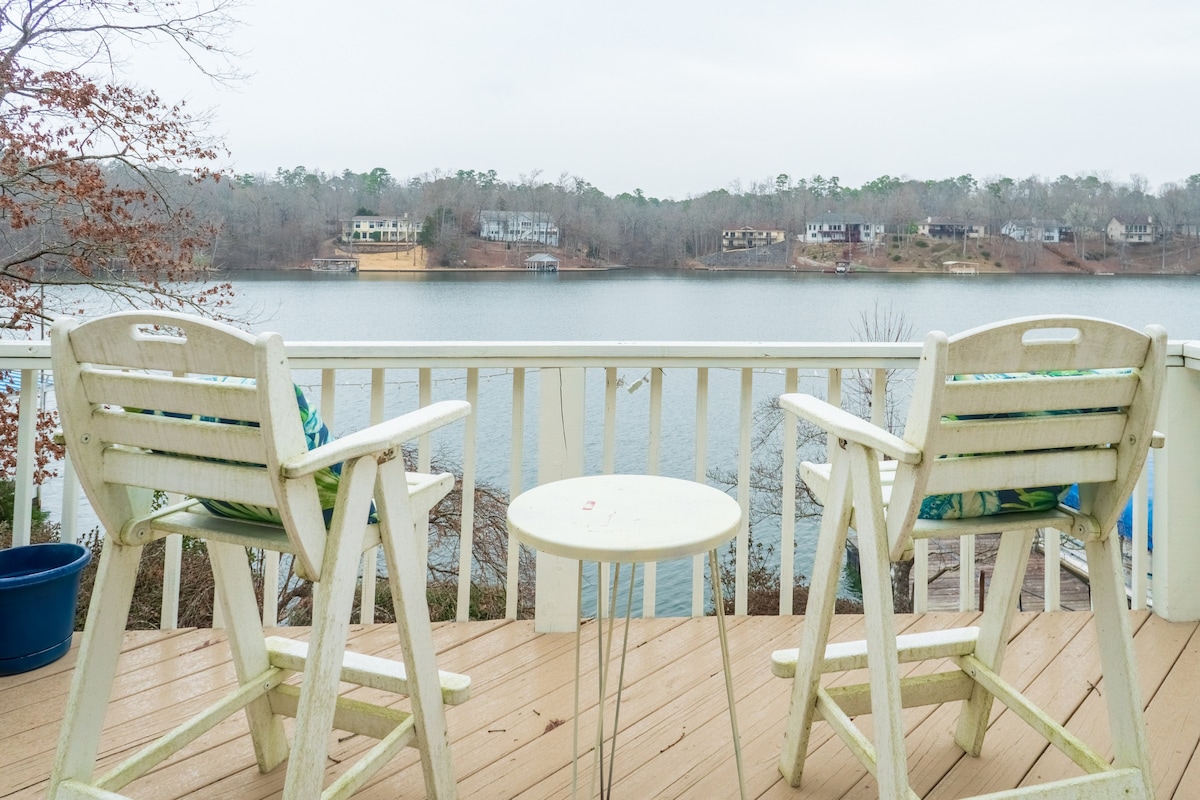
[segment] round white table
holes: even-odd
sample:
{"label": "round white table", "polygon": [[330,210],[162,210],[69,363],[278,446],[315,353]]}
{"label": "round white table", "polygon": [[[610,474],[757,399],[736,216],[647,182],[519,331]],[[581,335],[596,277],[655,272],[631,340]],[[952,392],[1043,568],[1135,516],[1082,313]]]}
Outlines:
{"label": "round white table", "polygon": [[[739,783],[742,798],[745,794],[740,743],[738,734],[724,610],[721,595],[717,548],[736,536],[743,518],[739,504],[719,489],[691,481],[648,475],[602,475],[560,480],[538,486],[519,495],[510,504],[507,515],[508,530],[521,542],[540,551],[579,561],[579,586],[581,594],[583,563],[616,564],[613,580],[614,595],[622,564],[631,564],[630,593],[638,564],[708,553]],[[603,768],[604,715],[602,711],[605,697],[615,602],[610,602],[608,647],[605,642],[603,617],[597,634],[600,651],[599,690],[600,695],[596,747],[596,760],[602,798],[605,794]],[[622,649],[609,761],[609,797],[611,792],[623,674],[632,602],[626,601],[626,639]],[[580,633],[577,625],[572,797],[577,796],[580,659]]]}

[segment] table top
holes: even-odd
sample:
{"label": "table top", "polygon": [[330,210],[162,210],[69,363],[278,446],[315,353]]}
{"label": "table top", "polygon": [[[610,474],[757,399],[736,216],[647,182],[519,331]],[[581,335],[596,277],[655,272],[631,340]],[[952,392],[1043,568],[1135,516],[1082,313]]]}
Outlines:
{"label": "table top", "polygon": [[508,529],[520,542],[547,553],[573,559],[606,562],[649,562],[706,553],[732,538],[741,526],[740,504],[720,490],[694,481],[647,475],[600,475],[560,480],[538,486],[521,494],[510,503],[507,516]]}

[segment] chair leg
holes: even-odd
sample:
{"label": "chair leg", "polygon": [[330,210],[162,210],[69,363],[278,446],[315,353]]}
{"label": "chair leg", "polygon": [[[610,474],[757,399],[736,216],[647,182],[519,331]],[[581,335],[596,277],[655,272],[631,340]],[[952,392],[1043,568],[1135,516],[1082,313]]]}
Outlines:
{"label": "chair leg", "polygon": [[1145,798],[1154,798],[1154,789],[1150,774],[1149,754],[1140,689],[1138,685],[1136,662],[1133,650],[1127,595],[1125,591],[1118,537],[1113,533],[1097,541],[1090,541],[1085,545],[1092,591],[1093,613],[1100,653],[1104,690],[1113,740],[1114,764],[1116,768],[1134,767],[1141,772]]}
{"label": "chair leg", "polygon": [[[226,630],[239,685],[245,685],[270,667],[245,547],[208,539],[207,546],[216,584],[216,593],[226,624]],[[261,772],[270,772],[288,757],[288,743],[281,716],[272,712],[269,698],[264,695],[247,704],[245,710],[258,765]]]}
{"label": "chair leg", "polygon": [[363,537],[367,522],[376,470],[375,458],[368,456],[344,463],[335,510],[325,548],[322,580],[315,588],[313,623],[298,704],[293,748],[288,767],[283,796],[286,800],[310,800],[320,797],[347,637]]}
{"label": "chair leg", "polygon": [[48,796],[54,798],[62,781],[91,782],[107,707],[109,703],[138,569],[142,547],[121,545],[110,539],[104,544],[64,716],[54,764],[50,780]]}
{"label": "chair leg", "polygon": [[892,585],[890,579],[891,569],[883,511],[878,461],[874,452],[852,443],[846,448],[851,462],[851,481],[854,498],[855,523],[859,542],[865,624],[867,631],[867,651],[876,765],[875,773],[881,798],[908,798],[913,796],[909,790],[900,687]]}
{"label": "chair leg", "polygon": [[[986,605],[974,654],[982,663],[998,674],[1001,668],[1017,607],[1017,598],[1021,590],[1036,529],[1003,532],[986,599]],[[974,687],[970,698],[964,701],[954,740],[967,753],[973,756],[980,754],[987,728],[994,696],[977,683]]]}
{"label": "chair leg", "polygon": [[816,692],[819,687],[826,644],[835,603],[842,556],[844,552],[851,511],[848,461],[839,451],[832,461],[830,481],[823,511],[793,684],[790,708],[779,765],[780,772],[792,787],[800,786],[816,704]]}
{"label": "chair leg", "polygon": [[[414,558],[415,553],[424,552],[423,541],[427,528],[422,524],[419,535],[415,527],[406,484],[403,459],[397,458],[380,465],[375,494],[381,534],[405,667],[428,800],[455,800],[457,791],[433,642],[426,592],[426,564]],[[469,580],[469,576],[460,576],[460,580]]]}

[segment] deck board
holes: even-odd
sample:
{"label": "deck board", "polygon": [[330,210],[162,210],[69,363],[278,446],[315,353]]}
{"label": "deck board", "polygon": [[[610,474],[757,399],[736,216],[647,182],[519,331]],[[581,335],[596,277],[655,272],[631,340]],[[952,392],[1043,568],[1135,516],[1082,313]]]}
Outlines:
{"label": "deck board", "polygon": [[[438,623],[433,631],[441,667],[473,676],[472,699],[447,711],[461,795],[464,800],[546,800],[568,796],[571,772],[574,635],[536,635],[530,622]],[[615,773],[619,795],[675,799],[736,797],[736,781],[714,619],[660,618],[633,622]],[[875,797],[875,783],[825,724],[814,728],[803,788],[794,790],[782,781],[776,767],[791,684],[769,675],[769,652],[797,645],[803,617],[732,617],[729,632],[748,789],[750,797],[805,800]],[[128,633],[102,744],[104,763],[112,763],[216,697],[233,679],[222,631],[185,630]],[[1131,612],[1156,785],[1162,800],[1200,797],[1200,698],[1193,684],[1200,665],[1200,634],[1195,623],[1167,623],[1144,612]],[[914,789],[928,800],[942,800],[1035,782],[1076,769],[996,703],[981,758],[964,757],[951,740],[957,704],[906,710],[905,721]],[[1088,612],[1019,613],[1002,674],[1103,753],[1109,742],[1096,649]],[[0,798],[43,798],[75,654],[39,670],[0,679]],[[127,790],[136,798],[214,797],[273,798],[282,790],[283,770],[260,776],[240,716],[225,722]],[[425,797],[415,753],[409,750],[382,769],[358,796],[375,800]],[[580,739],[590,749],[597,713],[595,624],[584,625]],[[359,652],[393,655],[399,650],[390,625],[353,626],[349,646]],[[974,612],[897,616],[898,630],[918,630],[970,623]],[[332,734],[330,778],[371,744],[363,738]],[[834,622],[833,640],[861,637],[862,617],[839,615]],[[591,761],[579,764],[583,786],[591,779]],[[906,671],[930,671],[935,664],[906,665]],[[307,629],[279,629],[285,635],[306,636]],[[374,697],[373,690],[355,689],[354,696]]]}

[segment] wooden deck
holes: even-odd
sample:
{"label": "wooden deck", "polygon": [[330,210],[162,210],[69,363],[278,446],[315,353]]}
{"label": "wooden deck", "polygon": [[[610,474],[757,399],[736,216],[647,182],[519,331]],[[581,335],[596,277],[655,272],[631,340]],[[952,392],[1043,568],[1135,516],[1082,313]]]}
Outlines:
{"label": "wooden deck", "polygon": [[[534,634],[531,622],[494,622],[438,624],[435,629],[441,667],[473,676],[472,700],[448,712],[461,797],[485,800],[562,798],[569,796],[574,636]],[[617,796],[628,798],[736,798],[736,782],[714,619],[662,618],[635,622],[631,634],[616,772]],[[768,658],[773,649],[796,646],[801,618],[730,618],[738,710],[751,798],[875,798],[874,783],[823,723],[816,727],[804,787],[795,791],[782,782],[776,767],[791,683],[770,676]],[[191,630],[129,633],[101,750],[109,764],[206,704],[233,679],[221,631]],[[1200,760],[1192,759],[1200,739],[1200,637],[1195,624],[1168,623],[1142,612],[1131,612],[1159,799],[1200,797]],[[950,739],[955,706],[908,711],[908,743],[914,788],[924,798],[957,798],[1075,773],[1075,768],[997,705],[982,758],[964,758]],[[1090,613],[1021,613],[1003,674],[1088,742],[1104,750],[1108,738]],[[0,679],[0,798],[43,798],[75,652],[41,670]],[[128,788],[135,798],[224,797],[246,800],[279,796],[283,769],[260,776],[239,714],[200,739],[177,757]],[[413,751],[391,762],[358,797],[384,799],[425,797]],[[357,626],[352,633],[351,649],[372,653],[394,653],[395,635],[389,626]],[[912,631],[971,620],[973,613],[899,617],[899,625]],[[341,761],[367,748],[366,740],[334,736],[329,767],[331,777]],[[862,617],[837,616],[834,639],[859,638]],[[595,625],[584,626],[585,670],[595,668]],[[584,731],[591,731],[597,705],[585,699]],[[304,636],[305,629],[284,629],[284,635]],[[591,771],[581,764],[581,780]]]}

